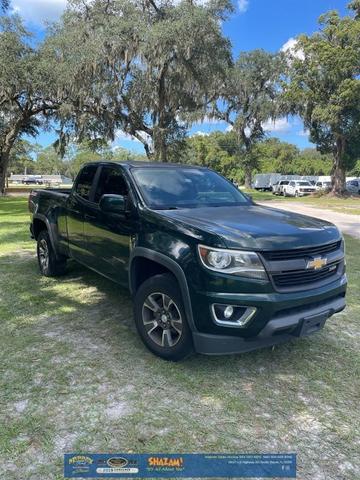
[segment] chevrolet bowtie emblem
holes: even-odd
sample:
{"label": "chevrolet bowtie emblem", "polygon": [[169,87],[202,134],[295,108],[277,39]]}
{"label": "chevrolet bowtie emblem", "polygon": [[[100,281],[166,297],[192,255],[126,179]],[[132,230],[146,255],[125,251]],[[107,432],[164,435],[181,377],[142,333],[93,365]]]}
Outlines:
{"label": "chevrolet bowtie emblem", "polygon": [[306,268],[309,269],[316,269],[314,270],[320,269],[326,265],[327,263],[327,258],[316,257],[318,258],[313,258],[313,259],[307,262]]}

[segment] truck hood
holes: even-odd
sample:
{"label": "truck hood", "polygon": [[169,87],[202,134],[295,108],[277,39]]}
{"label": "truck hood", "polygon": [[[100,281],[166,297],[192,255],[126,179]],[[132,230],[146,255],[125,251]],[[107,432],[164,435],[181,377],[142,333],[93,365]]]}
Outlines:
{"label": "truck hood", "polygon": [[243,248],[257,250],[281,250],[295,248],[304,248],[333,242],[339,240],[341,236],[337,228],[329,222],[315,218],[269,207],[253,204],[244,206],[224,207],[209,207],[161,211],[160,215],[178,223],[182,223],[199,230],[213,234],[221,238],[227,248]]}

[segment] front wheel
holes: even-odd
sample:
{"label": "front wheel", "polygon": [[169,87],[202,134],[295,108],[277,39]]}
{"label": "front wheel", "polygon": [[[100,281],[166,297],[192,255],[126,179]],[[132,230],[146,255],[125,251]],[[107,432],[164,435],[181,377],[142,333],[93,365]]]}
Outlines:
{"label": "front wheel", "polygon": [[47,230],[42,230],[39,235],[37,241],[37,253],[39,268],[42,275],[51,277],[54,276],[58,276],[64,274],[66,269],[66,257],[57,257],[51,243],[50,237]]}
{"label": "front wheel", "polygon": [[178,284],[175,278],[170,274],[161,274],[150,278],[141,285],[136,293],[134,301],[134,311],[135,323],[139,334],[143,342],[150,351],[156,355],[167,360],[176,361],[182,360],[193,352],[192,335],[187,320]]}

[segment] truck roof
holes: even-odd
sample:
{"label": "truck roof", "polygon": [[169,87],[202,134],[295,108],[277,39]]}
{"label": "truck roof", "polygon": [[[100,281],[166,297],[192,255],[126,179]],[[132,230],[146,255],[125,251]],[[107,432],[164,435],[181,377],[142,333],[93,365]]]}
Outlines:
{"label": "truck roof", "polygon": [[120,165],[126,168],[135,167],[141,167],[148,168],[155,167],[178,168],[185,168],[208,169],[206,167],[195,165],[176,163],[153,162],[141,161],[122,161],[118,162],[114,161],[98,161],[94,162],[89,162],[84,165]]}

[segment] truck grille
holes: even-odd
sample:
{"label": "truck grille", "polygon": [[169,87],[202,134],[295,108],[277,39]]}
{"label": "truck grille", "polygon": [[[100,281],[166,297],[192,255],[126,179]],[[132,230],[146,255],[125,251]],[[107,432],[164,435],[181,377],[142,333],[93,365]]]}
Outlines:
{"label": "truck grille", "polygon": [[283,250],[277,251],[268,251],[262,252],[263,257],[268,261],[279,261],[296,259],[301,258],[321,256],[339,249],[341,245],[341,239],[340,241],[329,244],[316,247],[313,247],[302,249]]}
{"label": "truck grille", "polygon": [[336,274],[338,269],[339,263],[334,263],[328,265],[320,270],[295,270],[277,274],[272,273],[272,276],[275,286],[280,289],[303,286],[325,280],[331,277]]}

